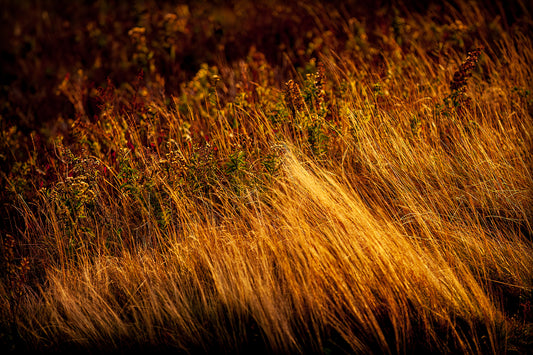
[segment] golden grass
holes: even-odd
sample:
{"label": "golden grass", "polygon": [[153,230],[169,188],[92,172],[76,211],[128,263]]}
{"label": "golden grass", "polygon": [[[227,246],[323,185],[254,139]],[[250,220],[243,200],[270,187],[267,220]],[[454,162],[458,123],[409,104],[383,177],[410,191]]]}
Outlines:
{"label": "golden grass", "polygon": [[[400,53],[385,58],[386,76],[381,78],[365,60],[331,53],[320,57],[329,78],[324,90],[332,117],[321,118],[316,109],[301,102],[293,111],[286,105],[287,122],[277,123],[269,119],[268,102],[283,101],[282,89],[275,88],[246,107],[215,102],[188,103],[189,112],[169,109],[155,96],[149,109],[157,113],[158,124],[168,128],[169,146],[143,151],[145,131],[130,117],[110,110],[101,128],[83,131],[91,140],[102,141],[104,136],[115,137],[115,143],[130,141],[136,149],[117,153],[126,169],[112,165],[104,148],[98,147],[69,166],[106,166],[110,174],[91,179],[86,171],[72,177],[60,176],[54,188],[40,190],[37,211],[23,201],[18,205],[25,222],[24,242],[37,244],[46,255],[40,285],[14,301],[4,283],[0,289],[6,306],[1,315],[10,318],[29,348],[58,350],[75,348],[117,351],[159,347],[187,352],[258,352],[291,353],[345,351],[359,353],[412,353],[418,351],[477,353],[507,353],[519,348],[516,328],[532,329],[530,319],[517,319],[519,310],[531,302],[533,278],[531,145],[532,141],[531,103],[516,95],[512,87],[531,88],[533,47],[529,37],[504,37],[498,56],[482,53],[483,73],[475,72],[465,92],[473,104],[462,110],[439,106],[450,93],[449,84],[465,55],[458,54],[437,68],[420,46],[409,56]],[[183,122],[191,122],[211,136],[207,148],[217,146],[216,156],[191,148]],[[320,121],[329,139],[318,153],[311,148],[307,126]],[[237,159],[239,150],[245,153],[247,164],[224,175],[208,164]],[[275,154],[279,170],[270,175],[256,169],[265,152]],[[78,218],[63,211],[67,199],[82,201]],[[180,185],[177,173],[194,174],[200,188]],[[196,160],[202,168],[197,175],[182,167]],[[155,206],[171,206],[156,215]],[[332,94],[342,83],[345,92]]]}

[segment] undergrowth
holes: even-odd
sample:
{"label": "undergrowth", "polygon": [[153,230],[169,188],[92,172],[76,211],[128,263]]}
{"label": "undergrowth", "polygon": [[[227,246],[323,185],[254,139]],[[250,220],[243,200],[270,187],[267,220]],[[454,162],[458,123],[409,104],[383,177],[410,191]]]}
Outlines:
{"label": "undergrowth", "polygon": [[[2,100],[0,154],[2,188],[0,345],[10,352],[135,351],[302,353],[523,353],[532,347],[533,227],[532,202],[532,83],[533,50],[525,5],[515,5],[525,14],[514,19],[493,16],[494,8],[473,2],[433,5],[425,12],[387,6],[378,11],[344,6],[238,2],[233,5],[137,5],[136,11],[98,1],[92,8],[100,18],[83,18],[86,32],[66,23],[57,43],[66,42],[70,35],[86,40],[95,60],[68,61],[69,48],[64,48],[65,56],[49,63],[21,56],[15,62],[26,79],[30,68],[57,64],[65,72],[39,79],[51,101],[41,112],[54,116],[39,123],[39,112],[17,96],[16,80],[8,91],[13,100]],[[287,28],[276,28],[279,43],[255,42],[248,35],[267,33],[264,26],[245,15],[264,13],[263,21],[285,19]],[[42,29],[21,37],[30,24],[19,19],[14,27],[16,41],[29,41],[31,54]],[[48,17],[59,14],[44,12],[38,26],[54,26]],[[116,19],[115,33],[106,23]],[[52,45],[55,39],[45,38],[42,45]],[[121,44],[120,29],[129,40]]]}

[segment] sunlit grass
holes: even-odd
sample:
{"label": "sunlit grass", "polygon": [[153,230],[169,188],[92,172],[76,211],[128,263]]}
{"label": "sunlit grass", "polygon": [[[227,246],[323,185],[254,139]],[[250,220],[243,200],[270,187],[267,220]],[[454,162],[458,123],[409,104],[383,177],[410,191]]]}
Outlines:
{"label": "sunlit grass", "polygon": [[[80,98],[86,84],[81,70],[75,79],[65,78],[58,88],[72,103],[78,114],[65,138],[50,137],[47,154],[35,148],[27,162],[15,165],[6,182],[18,223],[17,250],[13,237],[3,235],[2,334],[3,344],[17,344],[16,349],[132,351],[142,349],[177,350],[186,352],[371,353],[503,353],[521,351],[531,346],[531,310],[533,279],[531,164],[533,98],[530,93],[533,46],[528,37],[503,33],[497,48],[490,48],[485,27],[478,28],[479,58],[449,49],[446,54],[424,50],[431,21],[415,16],[395,19],[398,29],[383,35],[383,53],[379,56],[358,22],[348,18],[345,51],[327,47],[288,83],[278,82],[264,56],[252,50],[247,60],[215,67],[204,65],[194,78],[181,86],[181,96],[164,94],[161,76],[146,86],[139,82],[121,90],[110,83],[95,94],[102,101],[98,118],[88,118]],[[455,29],[434,25],[434,35],[451,30],[458,40],[467,40],[462,26],[475,26],[474,9],[468,9]],[[1,134],[15,142],[14,129]]]}

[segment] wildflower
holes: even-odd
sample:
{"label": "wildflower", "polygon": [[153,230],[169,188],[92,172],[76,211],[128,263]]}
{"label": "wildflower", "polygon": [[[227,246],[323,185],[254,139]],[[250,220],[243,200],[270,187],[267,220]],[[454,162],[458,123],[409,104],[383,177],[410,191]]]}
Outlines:
{"label": "wildflower", "polygon": [[133,38],[138,38],[145,35],[146,29],[143,27],[134,27],[128,31],[128,35],[132,37]]}
{"label": "wildflower", "polygon": [[291,110],[294,116],[295,113],[303,110],[304,106],[303,100],[298,85],[291,79],[286,83],[285,94],[285,99]]}
{"label": "wildflower", "polygon": [[315,85],[317,89],[318,93],[317,92],[318,100],[320,104],[324,102],[325,98],[325,67],[323,63],[319,63],[317,72],[316,77]]}
{"label": "wildflower", "polygon": [[472,72],[479,59],[479,57],[484,47],[481,47],[469,52],[466,60],[462,63],[460,67],[454,74],[453,79],[450,84],[450,89],[453,91],[464,90],[468,79],[472,76]]}

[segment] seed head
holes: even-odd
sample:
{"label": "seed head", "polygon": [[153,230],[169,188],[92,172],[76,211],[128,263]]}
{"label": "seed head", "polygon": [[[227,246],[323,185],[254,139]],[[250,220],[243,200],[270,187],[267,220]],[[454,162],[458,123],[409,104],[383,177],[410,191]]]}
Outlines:
{"label": "seed head", "polygon": [[479,59],[479,57],[484,47],[480,47],[476,49],[468,52],[466,60],[462,63],[460,67],[454,74],[453,79],[450,84],[450,89],[453,91],[463,90],[467,83],[468,78],[472,77],[472,72]]}

